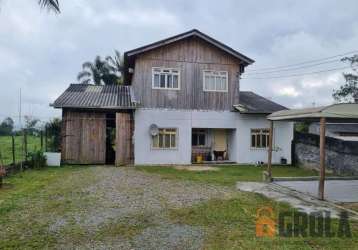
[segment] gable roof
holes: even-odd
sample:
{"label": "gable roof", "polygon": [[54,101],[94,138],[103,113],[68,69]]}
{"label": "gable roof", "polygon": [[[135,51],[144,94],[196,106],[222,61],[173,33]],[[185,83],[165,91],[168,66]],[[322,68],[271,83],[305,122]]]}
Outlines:
{"label": "gable roof", "polygon": [[283,110],[287,110],[287,108],[283,106],[265,98],[250,91],[240,91],[239,99],[239,103],[238,105],[234,105],[234,108],[241,113],[246,114],[271,114],[271,113]]}
{"label": "gable roof", "polygon": [[209,36],[203,33],[196,29],[191,30],[174,36],[152,43],[144,46],[128,51],[124,53],[124,57],[131,57],[141,53],[166,45],[185,39],[189,37],[198,37],[202,39],[220,49],[230,54],[236,58],[244,62],[245,65],[253,64],[254,60],[242,54],[228,46]]}
{"label": "gable roof", "polygon": [[136,107],[136,103],[135,99],[133,95],[131,86],[111,85],[101,85],[79,84],[70,84],[70,85],[65,91],[65,92],[58,97],[51,106],[58,108],[72,108],[95,109],[133,109]]}

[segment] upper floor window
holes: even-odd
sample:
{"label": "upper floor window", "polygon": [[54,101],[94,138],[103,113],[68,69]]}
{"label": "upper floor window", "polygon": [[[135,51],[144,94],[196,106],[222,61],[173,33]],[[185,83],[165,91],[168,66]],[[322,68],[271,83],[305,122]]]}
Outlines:
{"label": "upper floor window", "polygon": [[152,68],[152,88],[155,89],[170,89],[179,90],[180,88],[179,83],[180,73],[178,69],[169,68],[155,67],[156,68]]}
{"label": "upper floor window", "polygon": [[226,71],[217,71],[205,70],[203,73],[203,85],[204,91],[210,91],[227,92],[228,90],[228,72]]}

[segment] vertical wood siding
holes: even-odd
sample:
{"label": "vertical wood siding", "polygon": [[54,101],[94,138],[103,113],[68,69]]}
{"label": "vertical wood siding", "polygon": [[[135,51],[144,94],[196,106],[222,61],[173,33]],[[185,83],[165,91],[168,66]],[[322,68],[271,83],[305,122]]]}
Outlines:
{"label": "vertical wood siding", "polygon": [[105,164],[106,142],[106,118],[104,113],[87,112],[71,111],[64,109],[63,114],[62,148],[62,161],[66,163],[79,164]]}
{"label": "vertical wood siding", "polygon": [[116,113],[116,165],[123,165],[131,163],[132,159],[133,151],[132,141],[133,127],[133,121],[130,113]]}
{"label": "vertical wood siding", "polygon": [[[149,108],[199,109],[204,110],[231,110],[233,104],[238,103],[238,98],[239,82],[237,76],[240,66],[240,61],[232,56],[209,44],[197,38],[190,38],[139,55],[136,60],[132,83],[136,97],[140,103],[141,106]],[[164,90],[152,89],[152,67],[161,67],[176,68],[180,69],[180,90]],[[228,92],[203,92],[203,70],[209,70],[228,71]]]}

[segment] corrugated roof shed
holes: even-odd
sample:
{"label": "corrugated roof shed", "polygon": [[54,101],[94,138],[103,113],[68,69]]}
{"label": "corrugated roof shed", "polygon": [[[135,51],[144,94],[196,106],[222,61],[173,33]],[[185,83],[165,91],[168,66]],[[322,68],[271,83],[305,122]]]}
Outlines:
{"label": "corrugated roof shed", "polygon": [[239,101],[239,105],[234,105],[234,108],[240,112],[240,113],[251,114],[271,114],[271,113],[283,110],[287,110],[287,108],[283,106],[265,98],[250,91],[240,91]]}
{"label": "corrugated roof shed", "polygon": [[52,106],[56,108],[73,108],[96,109],[134,109],[136,106],[136,102],[132,90],[131,86],[109,85],[100,85],[78,84],[71,84],[67,90],[59,97],[55,101]]}

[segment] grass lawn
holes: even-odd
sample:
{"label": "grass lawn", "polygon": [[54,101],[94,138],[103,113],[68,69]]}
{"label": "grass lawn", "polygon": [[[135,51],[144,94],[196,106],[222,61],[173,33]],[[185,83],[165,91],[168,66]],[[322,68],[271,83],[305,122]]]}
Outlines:
{"label": "grass lawn", "polygon": [[[163,178],[196,181],[207,183],[224,185],[233,186],[238,181],[262,181],[262,172],[266,168],[246,165],[236,166],[230,165],[225,166],[216,166],[221,170],[215,171],[197,171],[179,170],[172,167],[158,166],[142,166],[136,167],[138,170],[156,174],[160,174]],[[316,171],[303,169],[301,168],[289,166],[273,166],[273,176],[278,177],[305,176],[315,176],[319,174]]]}
{"label": "grass lawn", "polygon": [[[170,210],[172,220],[177,223],[182,223],[188,225],[197,226],[205,229],[207,234],[204,249],[296,249],[358,249],[358,222],[350,221],[350,229],[353,237],[337,237],[338,227],[338,220],[332,220],[331,226],[331,230],[336,235],[330,238],[326,237],[311,237],[309,229],[307,228],[305,237],[300,236],[294,237],[283,237],[277,235],[273,238],[267,237],[256,237],[255,231],[256,211],[259,207],[266,206],[272,207],[275,213],[276,221],[278,212],[293,212],[294,210],[285,204],[272,201],[258,194],[239,192],[238,197],[230,200],[213,200],[189,208]],[[286,218],[286,223],[295,223],[292,218]]]}
{"label": "grass lawn", "polygon": [[[98,212],[97,207],[102,205],[103,193],[90,189],[103,179],[100,175],[104,168],[111,174],[121,170],[120,168],[81,166],[66,166],[59,168],[48,168],[37,170],[29,170],[5,179],[6,186],[0,190],[0,249],[15,249],[72,248],[90,248],[89,242],[100,242],[104,244],[114,240],[116,245],[112,245],[112,249],[119,248],[120,241],[132,239],[151,226],[158,219],[153,219],[148,215],[134,214],[127,218],[129,222],[112,220],[108,223],[93,227],[89,226],[93,221],[88,219],[90,208],[95,206],[94,218],[101,218],[103,211],[111,211],[112,207],[100,207],[102,212]],[[268,206],[274,208],[275,212],[282,211],[292,211],[288,205],[270,200],[260,195],[246,192],[237,192],[234,197],[227,199],[214,199],[191,206],[180,208],[167,207],[164,211],[159,211],[160,216],[167,215],[172,225],[187,225],[204,231],[203,249],[345,249],[358,249],[358,225],[355,221],[351,223],[352,238],[299,237],[289,238],[285,237],[265,238],[256,238],[255,233],[256,211],[259,207]],[[174,170],[170,168],[156,167],[137,167],[140,171],[158,173],[165,178],[174,179],[176,174],[179,179],[199,181],[195,184],[206,185],[206,183],[232,186],[236,180],[260,180],[261,170],[256,170],[249,167],[239,167],[225,166],[222,171],[201,173]],[[284,176],[296,174],[305,175],[311,175],[312,173],[286,167],[274,167],[274,173]],[[139,198],[148,187],[144,185],[131,188]],[[109,194],[115,191],[104,185],[103,190]],[[158,190],[158,200],[164,203],[163,197],[159,195],[162,191]],[[337,230],[336,220],[333,224],[333,231]],[[216,182],[212,174],[219,175]],[[232,187],[221,187],[227,189],[232,189]],[[106,248],[106,244],[98,247]],[[110,194],[108,199],[114,198]]]}
{"label": "grass lawn", "polygon": [[[12,163],[12,140],[11,136],[0,136],[0,152],[3,158],[3,162],[6,166]],[[27,137],[28,145],[28,152],[32,152],[36,150],[40,150],[41,146],[40,137],[30,136]],[[23,136],[16,136],[15,139],[15,156],[16,162],[20,162],[22,158],[22,152],[21,154],[22,146]],[[0,165],[1,163],[1,158],[0,160]]]}
{"label": "grass lawn", "polygon": [[[48,167],[44,169],[34,170],[28,170],[5,179],[5,187],[0,190],[0,249],[36,249],[53,248],[59,241],[63,241],[79,245],[84,239],[89,240],[87,235],[85,229],[78,225],[78,218],[76,214],[82,212],[84,207],[89,208],[95,203],[95,199],[80,189],[85,187],[90,186],[98,179],[92,167],[70,166],[63,167]],[[112,224],[99,227],[90,237],[97,238],[101,238],[116,232],[123,232],[124,236],[133,233],[138,228],[131,228],[129,225]],[[66,226],[58,232],[51,228],[61,225],[61,220],[66,221]]]}

